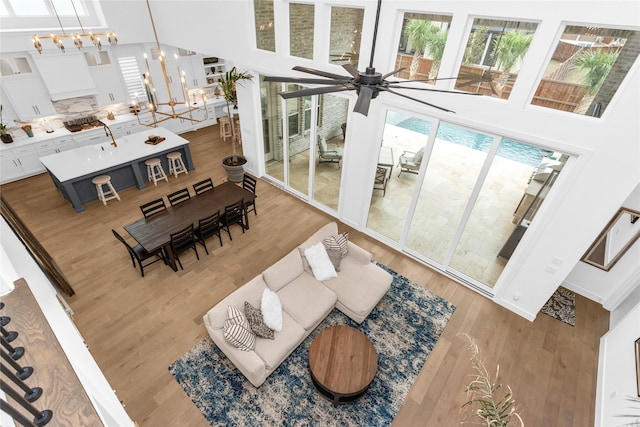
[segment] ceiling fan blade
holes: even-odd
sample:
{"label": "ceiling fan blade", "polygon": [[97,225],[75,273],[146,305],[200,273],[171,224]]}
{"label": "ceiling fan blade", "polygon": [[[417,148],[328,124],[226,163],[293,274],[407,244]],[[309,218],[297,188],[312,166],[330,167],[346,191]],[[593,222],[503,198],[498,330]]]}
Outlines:
{"label": "ceiling fan blade", "polygon": [[[325,84],[334,85],[338,83],[342,82],[342,80],[339,81],[326,79],[318,79],[299,77],[272,76],[271,76],[265,76],[263,81],[272,82],[297,83],[302,84]],[[348,79],[343,82],[348,83]]]}
{"label": "ceiling fan blade", "polygon": [[338,75],[333,73],[325,72],[321,70],[318,70],[306,67],[298,66],[291,68],[296,71],[299,71],[320,76],[334,79],[339,80],[345,80],[347,81],[352,79],[348,76]]}
{"label": "ceiling fan blade", "polygon": [[359,94],[354,108],[354,112],[360,113],[367,117],[368,114],[369,107],[373,94],[373,89],[368,86],[361,86],[359,90]]}
{"label": "ceiling fan blade", "polygon": [[351,64],[344,64],[341,66],[355,78],[357,78],[361,75],[360,74],[356,67]]}
{"label": "ceiling fan blade", "polygon": [[474,95],[482,95],[477,93],[461,91],[445,90],[417,87],[405,87],[397,86],[393,83],[386,86],[389,88],[395,89],[410,90],[417,90],[433,92],[449,93],[453,94]]}
{"label": "ceiling fan blade", "polygon": [[448,112],[454,113],[456,112],[442,107],[440,107],[435,105],[403,94],[399,92],[394,91],[384,87],[379,87],[379,89],[411,100],[418,102],[443,111]]}
{"label": "ceiling fan blade", "polygon": [[340,85],[328,86],[324,87],[312,88],[281,92],[280,95],[285,99],[295,98],[299,97],[316,95],[319,94],[330,93],[355,89],[355,86],[349,84],[347,85],[342,84]]}
{"label": "ceiling fan blade", "polygon": [[402,67],[398,69],[386,74],[382,76],[382,80],[384,80],[389,77],[398,73],[406,69],[403,67]]}
{"label": "ceiling fan blade", "polygon": [[445,78],[439,78],[423,79],[407,80],[397,81],[393,81],[394,85],[396,83],[402,84],[418,82],[431,82],[443,80],[454,80],[460,78],[458,77],[447,77]]}

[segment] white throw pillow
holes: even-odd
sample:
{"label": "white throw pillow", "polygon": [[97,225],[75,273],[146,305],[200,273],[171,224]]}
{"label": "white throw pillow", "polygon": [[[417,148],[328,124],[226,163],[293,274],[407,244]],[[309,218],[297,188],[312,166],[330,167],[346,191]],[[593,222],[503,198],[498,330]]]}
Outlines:
{"label": "white throw pillow", "polygon": [[305,255],[316,280],[322,281],[337,277],[337,274],[333,264],[330,259],[322,242],[316,244],[305,250]]}
{"label": "white throw pillow", "polygon": [[269,289],[264,289],[261,301],[261,307],[264,323],[270,328],[277,332],[281,332],[283,323],[282,312],[282,306],[278,295],[273,291]]}

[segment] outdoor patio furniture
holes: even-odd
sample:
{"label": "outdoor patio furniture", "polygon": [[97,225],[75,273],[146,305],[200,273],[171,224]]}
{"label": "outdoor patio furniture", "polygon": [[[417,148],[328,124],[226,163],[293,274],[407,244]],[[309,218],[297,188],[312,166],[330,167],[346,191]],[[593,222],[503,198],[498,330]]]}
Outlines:
{"label": "outdoor patio furniture", "polygon": [[340,169],[341,162],[343,155],[342,149],[338,148],[331,150],[328,149],[325,138],[319,135],[318,136],[318,145],[319,151],[318,160],[318,164],[323,163],[337,163]]}
{"label": "outdoor patio furniture", "polygon": [[398,177],[404,172],[418,174],[419,172],[424,153],[424,149],[421,149],[417,152],[404,151],[400,157],[399,162],[400,171]]}

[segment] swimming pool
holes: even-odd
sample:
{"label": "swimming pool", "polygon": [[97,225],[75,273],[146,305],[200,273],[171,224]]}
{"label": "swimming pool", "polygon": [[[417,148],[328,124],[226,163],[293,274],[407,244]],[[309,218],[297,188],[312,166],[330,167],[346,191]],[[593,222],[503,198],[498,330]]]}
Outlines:
{"label": "swimming pool", "polygon": [[[438,131],[437,137],[440,139],[487,153],[493,141],[493,137],[485,134],[467,129],[447,123],[441,122]],[[504,158],[528,165],[537,166],[541,163],[542,158],[551,156],[554,152],[543,149],[518,141],[503,138],[497,152],[497,155]],[[387,115],[387,123],[409,130],[426,135],[430,134],[431,122],[422,119],[401,114],[390,110]]]}

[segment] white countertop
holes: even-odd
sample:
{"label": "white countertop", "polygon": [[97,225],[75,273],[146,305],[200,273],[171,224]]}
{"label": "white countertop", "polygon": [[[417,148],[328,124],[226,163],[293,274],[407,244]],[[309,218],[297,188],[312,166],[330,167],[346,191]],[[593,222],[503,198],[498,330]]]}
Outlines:
{"label": "white countertop", "polygon": [[[108,143],[97,144],[78,148],[42,157],[39,159],[50,172],[61,182],[67,181],[104,170],[142,158],[151,156],[157,153],[181,146],[190,143],[186,139],[162,127],[159,127],[116,139],[117,147],[114,147]],[[157,145],[145,144],[149,135],[155,135],[167,138]]]}

